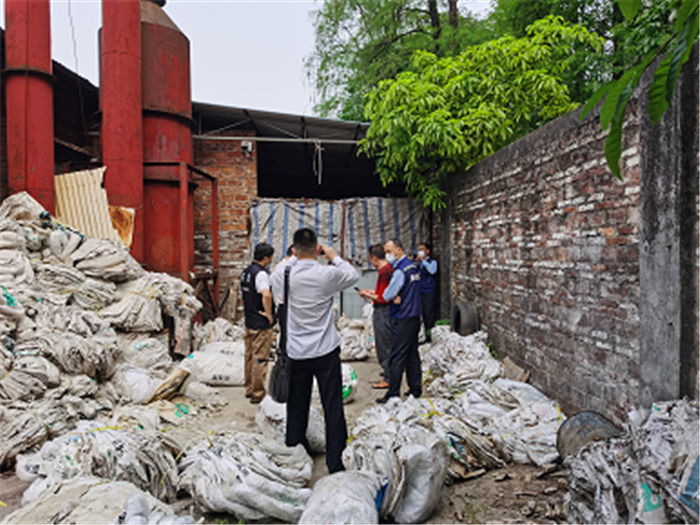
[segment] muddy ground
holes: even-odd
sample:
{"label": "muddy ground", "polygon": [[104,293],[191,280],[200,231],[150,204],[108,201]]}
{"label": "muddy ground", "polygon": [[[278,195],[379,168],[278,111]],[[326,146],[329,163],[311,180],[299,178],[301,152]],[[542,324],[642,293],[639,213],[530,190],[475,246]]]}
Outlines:
{"label": "muddy ground", "polygon": [[[563,510],[563,498],[566,491],[566,478],[563,471],[555,466],[543,468],[527,465],[510,464],[506,468],[485,473],[477,477],[443,488],[441,500],[427,523],[558,523],[566,521]],[[179,429],[172,431],[178,442],[185,443],[203,432],[226,429],[257,432],[255,421],[256,406],[245,399],[243,387],[227,387],[218,389],[228,400],[229,404],[218,411],[202,410]],[[358,375],[358,388],[354,400],[344,407],[350,431],[356,418],[366,409],[374,405],[375,399],[385,392],[371,389],[371,384],[379,378],[379,366],[373,354],[368,361],[351,363]],[[22,493],[28,484],[21,481],[11,472],[4,472],[0,477],[0,521],[20,506]],[[317,455],[314,459],[314,469],[311,484],[327,474],[324,455]],[[203,516],[206,523],[239,523],[233,516],[207,514]],[[184,499],[173,505],[179,513],[194,511],[190,499]]]}

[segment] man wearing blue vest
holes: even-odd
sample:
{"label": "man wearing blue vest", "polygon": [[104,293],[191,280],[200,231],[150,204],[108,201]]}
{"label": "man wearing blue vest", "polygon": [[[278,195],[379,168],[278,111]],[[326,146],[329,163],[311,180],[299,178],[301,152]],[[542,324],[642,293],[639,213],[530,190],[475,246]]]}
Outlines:
{"label": "man wearing blue vest", "polygon": [[437,288],[436,283],[437,265],[437,261],[431,257],[432,251],[431,243],[425,242],[418,246],[417,260],[420,264],[420,291],[423,323],[427,342],[431,342],[431,331],[435,324],[436,320],[436,308]]}
{"label": "man wearing blue vest", "polygon": [[245,346],[244,372],[246,397],[250,398],[250,402],[254,404],[261,402],[266,393],[265,382],[270,351],[274,334],[272,328],[274,324],[272,294],[270,288],[268,272],[266,268],[272,261],[274,250],[272,246],[266,243],[259,243],[254,250],[254,261],[241,273],[241,289],[243,297],[246,331],[244,340]]}
{"label": "man wearing blue vest", "polygon": [[418,337],[421,315],[420,288],[420,272],[417,266],[405,255],[402,243],[399,239],[392,239],[385,244],[386,259],[394,268],[391,280],[383,295],[384,300],[390,303],[389,316],[391,320],[392,340],[391,344],[389,389],[384,397],[377,399],[377,403],[385,403],[392,397],[399,397],[402,376],[405,368],[409,389],[408,394],[418,397],[422,395],[421,379],[422,375],[420,357],[418,350]]}

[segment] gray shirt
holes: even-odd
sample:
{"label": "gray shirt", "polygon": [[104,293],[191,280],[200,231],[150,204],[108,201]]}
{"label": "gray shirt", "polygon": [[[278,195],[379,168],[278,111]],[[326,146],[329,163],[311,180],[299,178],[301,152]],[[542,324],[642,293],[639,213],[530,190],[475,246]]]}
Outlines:
{"label": "gray shirt", "polygon": [[306,259],[298,260],[295,256],[280,262],[274,270],[270,279],[270,284],[277,291],[284,290],[284,267],[291,265],[288,313],[288,331],[287,352],[290,358],[299,360],[310,359],[326,355],[339,346],[340,340],[333,317],[333,295],[355,284],[359,280],[359,275],[352,265],[339,257],[334,258],[332,265],[321,265],[316,259]]}

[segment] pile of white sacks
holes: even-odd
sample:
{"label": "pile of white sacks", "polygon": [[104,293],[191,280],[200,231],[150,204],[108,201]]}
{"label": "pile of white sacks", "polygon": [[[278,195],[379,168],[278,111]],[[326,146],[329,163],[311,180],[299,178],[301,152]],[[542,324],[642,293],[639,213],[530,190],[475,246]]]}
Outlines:
{"label": "pile of white sacks", "polygon": [[421,346],[425,398],[394,399],[365,411],[355,422],[343,456],[346,471],[319,480],[300,519],[301,523],[349,523],[358,515],[363,523],[378,523],[389,518],[399,523],[420,523],[428,518],[441,498],[443,486],[469,477],[480,471],[502,467],[511,462],[544,465],[558,460],[557,431],[565,418],[557,404],[529,384],[504,378],[503,366],[493,357],[485,343],[486,333],[463,337],[449,331],[448,327],[436,327],[432,333],[433,343]]}
{"label": "pile of white sacks", "polygon": [[[293,452],[269,437],[213,436],[199,430],[190,415],[226,402],[213,386],[243,384],[243,329],[223,319],[193,327],[192,318],[201,306],[189,284],[168,275],[144,271],[125,248],[111,241],[86,237],[58,223],[27,193],[12,195],[0,204],[0,470],[14,469],[19,478],[31,483],[23,496],[22,507],[9,516],[6,522],[94,523],[193,523],[192,516],[177,517],[170,506],[178,494],[190,493],[202,511],[215,510],[218,478],[206,484],[200,469],[206,457],[223,459],[257,474],[240,482],[236,493],[226,492],[236,503],[244,493],[253,494],[241,515],[295,520],[301,512],[305,493],[301,490],[298,510],[279,510],[262,497],[266,490],[289,490],[289,496],[309,479],[312,460],[304,450]],[[170,430],[174,425],[201,437],[185,443]],[[173,319],[171,331],[165,330],[165,315]],[[177,363],[171,354],[190,356]]]}

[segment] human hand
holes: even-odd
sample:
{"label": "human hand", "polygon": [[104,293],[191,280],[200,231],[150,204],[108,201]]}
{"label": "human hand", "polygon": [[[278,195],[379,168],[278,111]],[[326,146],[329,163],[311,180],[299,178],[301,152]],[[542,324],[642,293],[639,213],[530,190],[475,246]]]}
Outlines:
{"label": "human hand", "polygon": [[320,249],[322,254],[327,258],[327,260],[332,262],[338,255],[336,251],[331,247],[327,245],[319,245],[319,249]]}
{"label": "human hand", "polygon": [[398,295],[392,300],[393,304],[399,305],[400,303],[401,305],[401,296],[398,296]]}
{"label": "human hand", "polygon": [[267,319],[270,324],[270,325],[274,324],[274,319],[272,315],[272,314],[269,313],[264,311],[259,311],[259,315],[260,314]]}
{"label": "human hand", "polygon": [[358,293],[361,297],[369,299],[370,298],[371,291],[367,289],[362,289],[358,290]]}

